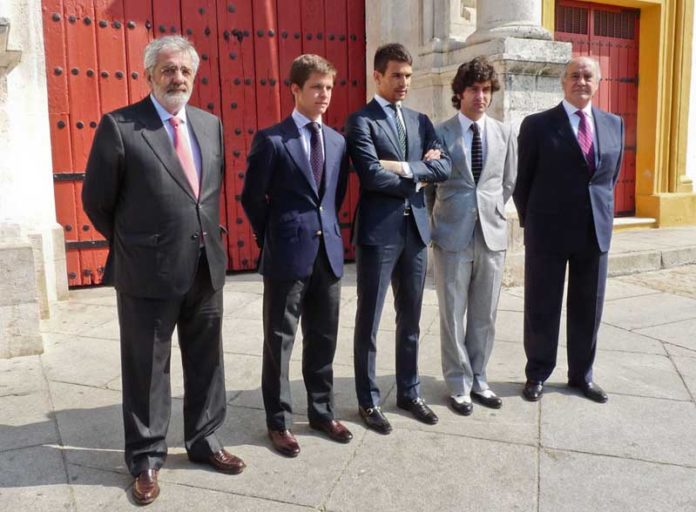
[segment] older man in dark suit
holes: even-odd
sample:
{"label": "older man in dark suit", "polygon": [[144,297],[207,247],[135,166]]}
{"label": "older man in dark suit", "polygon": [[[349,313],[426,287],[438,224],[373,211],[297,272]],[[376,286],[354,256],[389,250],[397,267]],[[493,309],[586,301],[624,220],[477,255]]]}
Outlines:
{"label": "older man in dark suit", "polygon": [[222,126],[218,118],[188,105],[199,58],[192,44],[178,35],[153,40],[144,50],[145,70],[152,93],[142,101],[105,115],[97,130],[89,159],[82,196],[85,210],[98,231],[109,241],[110,251],[104,280],[116,286],[120,329],[126,464],[134,478],[133,497],[138,504],[152,503],[159,494],[157,477],[167,455],[166,437],[171,405],[169,373],[172,333],[177,327],[184,373],[185,448],[191,461],[209,464],[219,471],[236,474],[242,471],[245,463],[225,450],[215,433],[225,420],[226,402],[221,333],[222,311],[222,288],[225,280],[226,260],[219,223],[219,201],[224,166]]}
{"label": "older man in dark suit", "polygon": [[412,413],[417,420],[434,425],[439,419],[421,398],[417,361],[418,357],[419,325],[427,264],[427,245],[431,238],[423,191],[424,185],[446,180],[451,170],[449,158],[442,149],[431,121],[425,115],[401,106],[408,92],[412,73],[412,59],[406,48],[399,44],[387,44],[377,49],[374,59],[375,98],[362,109],[352,114],[346,124],[348,149],[360,181],[360,196],[355,222],[358,298],[354,339],[354,364],[359,413],[368,427],[382,434],[388,434],[392,427],[381,411],[381,396],[376,381],[376,336],[385,299],[390,282],[394,293],[396,313],[396,364],[397,406]]}
{"label": "older man in dark suit", "polygon": [[590,57],[577,57],[569,61],[562,76],[564,101],[553,109],[526,117],[521,126],[518,141],[518,178],[513,196],[524,231],[525,247],[524,345],[527,358],[526,375],[523,397],[534,402],[542,397],[544,383],[555,368],[565,275],[568,266],[567,320],[568,386],[579,389],[589,399],[602,403],[607,401],[607,395],[593,380],[592,371],[604,299],[608,256],[613,224],[614,189],[620,171],[624,140],[624,128],[622,118],[594,107],[591,101],[601,80],[599,63]]}
{"label": "older man in dark suit", "polygon": [[348,443],[353,436],[334,416],[333,385],[333,361],[337,340],[341,277],[343,273],[343,245],[338,219],[338,212],[345,194],[347,179],[347,156],[344,138],[322,122],[322,116],[329,106],[336,70],[329,62],[317,55],[301,55],[292,62],[290,73],[290,88],[295,100],[295,110],[281,123],[257,132],[249,155],[242,202],[262,251],[259,271],[264,277],[264,305],[263,310],[264,338],[262,387],[268,433],[274,448],[283,455],[294,457],[300,453],[300,447],[290,428],[292,423],[292,404],[289,379],[289,363],[298,323],[301,316],[303,340],[302,370],[307,392],[309,427],[325,432],[334,441]]}

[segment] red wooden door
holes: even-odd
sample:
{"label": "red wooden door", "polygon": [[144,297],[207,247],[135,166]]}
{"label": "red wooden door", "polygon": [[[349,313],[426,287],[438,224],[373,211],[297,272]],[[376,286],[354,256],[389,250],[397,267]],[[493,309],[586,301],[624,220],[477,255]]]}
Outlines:
{"label": "red wooden door", "polygon": [[604,5],[566,0],[558,0],[556,5],[555,40],[573,43],[573,56],[586,55],[594,57],[600,62],[602,77],[599,89],[593,101],[600,108],[622,116],[625,123],[625,150],[621,173],[615,192],[615,216],[626,216],[635,214],[635,177],[637,110],[639,37],[639,11]]}
{"label": "red wooden door", "polygon": [[[257,129],[276,123],[291,112],[293,104],[286,79],[291,61],[301,53],[316,53],[329,59],[338,69],[332,103],[324,122],[341,132],[347,114],[363,105],[365,98],[365,0],[42,0],[57,219],[64,227],[68,262],[68,279],[71,286],[96,284],[100,283],[108,246],[83,213],[80,197],[87,157],[98,121],[104,113],[139,100],[149,93],[142,65],[143,48],[152,38],[175,33],[183,34],[195,44],[201,59],[191,103],[221,117],[225,130],[226,172],[220,221],[228,229],[227,244],[230,270],[254,269],[259,255],[240,202],[248,149]],[[353,256],[349,241],[350,226],[358,196],[358,184],[355,174],[351,173],[349,190],[340,217],[347,259]]]}

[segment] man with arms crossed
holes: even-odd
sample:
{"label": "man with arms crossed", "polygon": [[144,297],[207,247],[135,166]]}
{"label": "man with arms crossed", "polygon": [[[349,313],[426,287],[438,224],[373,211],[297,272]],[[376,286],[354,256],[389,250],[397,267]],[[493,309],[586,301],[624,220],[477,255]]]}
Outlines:
{"label": "man with arms crossed", "polygon": [[603,306],[607,273],[607,262],[613,225],[614,189],[620,172],[624,141],[624,128],[622,118],[594,107],[591,101],[598,88],[601,76],[598,61],[584,56],[569,60],[562,76],[563,102],[552,109],[526,117],[521,126],[519,136],[518,178],[513,197],[524,232],[525,249],[524,347],[527,358],[524,398],[534,402],[542,397],[544,383],[555,368],[565,275],[568,266],[567,330],[568,386],[579,389],[589,399],[602,403],[607,401],[607,395],[593,380],[592,370]]}
{"label": "man with arms crossed", "polygon": [[377,49],[374,60],[375,98],[362,109],[350,116],[346,125],[348,149],[360,181],[360,195],[355,222],[355,234],[357,269],[357,308],[354,338],[354,357],[356,388],[360,414],[368,427],[382,434],[388,434],[392,427],[381,411],[381,397],[376,381],[376,337],[385,298],[390,282],[394,293],[396,313],[396,366],[397,406],[410,412],[420,421],[433,425],[439,420],[421,397],[417,363],[421,309],[427,264],[427,244],[431,241],[422,187],[426,184],[446,180],[450,172],[450,160],[440,147],[433,125],[425,115],[401,106],[407,94],[412,74],[412,59],[406,48],[399,44],[387,44]]}
{"label": "man with arms crossed", "polygon": [[136,480],[132,489],[134,500],[141,505],[153,502],[159,494],[157,478],[167,454],[166,440],[171,403],[169,374],[172,332],[177,327],[184,374],[184,418],[186,451],[190,460],[207,464],[222,472],[237,474],[245,468],[244,463],[224,449],[214,432],[224,423],[226,404],[221,328],[226,261],[219,218],[219,200],[224,167],[222,125],[217,117],[188,105],[199,58],[190,42],[177,35],[153,40],[144,50],[145,75],[152,93],[140,102],[105,115],[97,130],[89,159],[82,196],[85,211],[98,231],[109,241],[110,250],[103,281],[116,286],[120,330],[126,465]]}
{"label": "man with arms crossed", "polygon": [[269,437],[275,449],[283,455],[294,457],[300,453],[299,444],[291,431],[292,407],[289,378],[289,363],[298,323],[301,317],[303,341],[302,370],[307,393],[309,423],[311,428],[322,431],[337,442],[348,443],[353,434],[334,418],[333,371],[332,365],[336,347],[339,315],[340,281],[343,271],[343,245],[338,219],[338,212],[344,197],[347,181],[347,154],[344,138],[321,121],[330,102],[336,70],[328,61],[316,55],[301,55],[292,62],[290,73],[290,87],[296,104],[292,115],[280,123],[257,133],[252,144],[242,196],[242,203],[262,251],[259,271],[264,277],[263,321],[264,333],[262,388]]}
{"label": "man with arms crossed", "polygon": [[495,69],[485,58],[479,57],[460,66],[452,82],[452,104],[459,112],[436,129],[452,161],[452,173],[449,180],[426,188],[433,242],[434,274],[439,302],[442,362],[444,378],[450,394],[450,407],[459,414],[468,415],[473,411],[472,398],[481,405],[497,409],[502,406],[502,400],[490,389],[486,375],[486,366],[491,353],[495,334],[495,323],[507,245],[507,223],[505,215],[505,204],[512,194],[516,175],[516,143],[509,127],[486,115],[492,96],[500,87]]}

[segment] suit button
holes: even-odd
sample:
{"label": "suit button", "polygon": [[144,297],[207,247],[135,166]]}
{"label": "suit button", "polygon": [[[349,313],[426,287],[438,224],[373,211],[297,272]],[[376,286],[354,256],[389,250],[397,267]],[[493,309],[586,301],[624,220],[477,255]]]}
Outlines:
{"label": "suit button", "polygon": [[321,230],[317,230],[316,235],[318,236],[322,236],[322,232]]}
{"label": "suit button", "polygon": [[320,212],[323,212],[324,210],[323,206],[320,206],[319,209]]}
{"label": "suit button", "polygon": [[191,235],[191,239],[194,240],[198,239],[199,238],[199,234],[197,233],[193,233],[195,234]]}

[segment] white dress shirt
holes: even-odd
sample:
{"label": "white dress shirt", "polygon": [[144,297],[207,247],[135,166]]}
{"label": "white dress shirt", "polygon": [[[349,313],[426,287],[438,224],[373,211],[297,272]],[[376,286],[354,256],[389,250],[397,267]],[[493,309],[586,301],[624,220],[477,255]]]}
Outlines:
{"label": "white dress shirt", "polygon": [[[187,120],[185,107],[180,109],[176,116],[186,128],[185,134],[181,143],[188,145],[191,151],[199,180],[201,179],[201,155],[200,148],[189,124]],[[166,130],[172,145],[174,144],[174,127],[170,124],[169,119],[175,117],[170,113],[157,101],[155,97],[151,93],[150,98]]]}
{"label": "white dress shirt", "polygon": [[[297,127],[300,134],[302,143],[310,169],[311,169],[311,140],[312,130],[306,125],[313,121],[294,109],[291,116]],[[319,130],[320,145],[322,149],[322,155],[325,155],[323,136],[323,131]],[[316,122],[319,124],[320,128],[322,128],[322,120],[320,117]]]}

